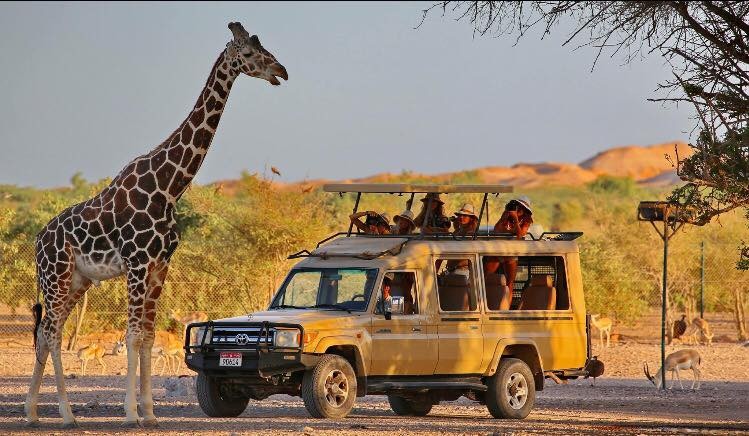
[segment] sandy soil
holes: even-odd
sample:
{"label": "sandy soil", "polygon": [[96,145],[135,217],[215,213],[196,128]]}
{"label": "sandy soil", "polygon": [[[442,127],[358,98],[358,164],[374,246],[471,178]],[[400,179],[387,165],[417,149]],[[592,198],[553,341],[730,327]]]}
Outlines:
{"label": "sandy soil", "polygon": [[[386,432],[401,434],[448,433],[457,434],[597,434],[608,431],[618,434],[731,433],[749,433],[749,347],[719,343],[712,347],[698,347],[704,358],[702,390],[676,389],[664,393],[655,390],[641,374],[642,361],[647,359],[652,367],[657,367],[658,346],[631,343],[595,351],[606,364],[607,373],[592,386],[590,380],[576,380],[567,385],[556,385],[548,380],[544,391],[538,393],[537,406],[528,418],[522,422],[493,420],[484,406],[464,400],[437,405],[426,418],[407,418],[394,416],[383,396],[370,396],[360,399],[349,417],[341,421],[316,420],[308,416],[300,398],[278,395],[260,402],[252,401],[242,416],[232,419],[211,419],[202,413],[192,392],[182,396],[171,396],[163,387],[169,376],[155,377],[154,392],[161,427],[155,430],[139,429],[138,434],[242,433],[251,434],[303,433],[314,434],[380,434]],[[108,434],[133,431],[119,428],[123,417],[125,358],[121,356],[106,356],[107,371],[101,376],[98,364],[90,363],[88,376],[75,375],[66,380],[70,397],[81,428],[69,433]],[[17,348],[0,351],[0,432],[35,434],[61,432],[52,367],[48,365],[40,402],[41,429],[24,428],[23,403],[28,386],[33,354],[27,349]],[[64,360],[67,374],[79,374],[79,367],[75,354],[67,353]],[[683,372],[686,389],[691,385],[692,372]],[[183,367],[180,374],[191,374]]]}

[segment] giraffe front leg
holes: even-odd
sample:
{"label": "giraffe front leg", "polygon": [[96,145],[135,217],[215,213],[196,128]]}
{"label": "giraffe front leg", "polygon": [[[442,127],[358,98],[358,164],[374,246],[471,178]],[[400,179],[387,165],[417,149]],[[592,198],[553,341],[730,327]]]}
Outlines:
{"label": "giraffe front leg", "polygon": [[45,367],[49,353],[49,349],[42,333],[39,330],[38,337],[38,350],[35,350],[35,363],[30,387],[28,392],[24,409],[25,409],[27,424],[30,427],[39,427],[38,406],[38,398]]}
{"label": "giraffe front leg", "polygon": [[158,298],[162,290],[163,283],[167,272],[167,264],[164,262],[154,262],[149,265],[146,283],[147,287],[144,303],[144,311],[142,319],[142,327],[144,334],[144,340],[140,350],[141,366],[140,378],[141,400],[141,410],[144,416],[144,426],[151,427],[157,427],[158,423],[153,411],[153,404],[151,370],[151,357],[155,336],[155,328],[156,306]]}

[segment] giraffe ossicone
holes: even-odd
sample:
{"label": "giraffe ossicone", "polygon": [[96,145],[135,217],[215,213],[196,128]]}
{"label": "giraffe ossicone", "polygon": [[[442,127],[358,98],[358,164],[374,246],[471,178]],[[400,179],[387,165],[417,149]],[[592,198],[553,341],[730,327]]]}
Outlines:
{"label": "giraffe ossicone", "polygon": [[[273,85],[280,85],[278,78],[288,80],[286,69],[261,45],[257,36],[250,36],[240,23],[233,22],[228,24],[233,36],[214,64],[194,107],[183,122],[166,140],[151,151],[132,160],[102,192],[87,201],[71,206],[52,219],[37,236],[35,248],[39,291],[43,295],[44,313],[40,304],[34,306],[35,323],[34,330],[36,360],[25,407],[27,422],[30,426],[38,425],[37,403],[46,360],[51,355],[56,377],[60,412],[65,428],[78,426],[66,394],[61,354],[62,329],[73,307],[92,284],[126,274],[128,295],[127,360],[127,381],[125,401],[125,426],[156,425],[151,388],[151,350],[153,345],[157,301],[165,280],[170,259],[179,241],[174,213],[176,204],[200,168],[217,128],[234,80],[241,74],[266,80]],[[137,412],[136,374],[140,365],[140,404],[143,422]]]}

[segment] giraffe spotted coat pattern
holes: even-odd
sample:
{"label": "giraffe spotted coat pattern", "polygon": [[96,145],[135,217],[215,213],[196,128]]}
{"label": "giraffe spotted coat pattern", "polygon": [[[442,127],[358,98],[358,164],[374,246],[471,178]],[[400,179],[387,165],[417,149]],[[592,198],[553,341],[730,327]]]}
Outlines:
{"label": "giraffe spotted coat pattern", "polygon": [[77,426],[66,395],[61,357],[61,346],[63,325],[74,306],[91,285],[122,275],[127,277],[128,313],[126,338],[128,365],[125,403],[126,425],[135,426],[141,424],[136,405],[136,374],[140,363],[140,405],[144,425],[156,426],[151,389],[151,349],[153,345],[157,301],[166,278],[169,261],[179,242],[175,218],[175,206],[200,168],[216,131],[234,81],[241,74],[263,79],[274,85],[280,85],[278,77],[288,80],[286,69],[261,45],[257,36],[250,36],[240,23],[229,23],[233,38],[217,59],[192,111],[179,127],[161,144],[150,152],[131,161],[100,194],[82,203],[69,207],[49,222],[36,238],[36,259],[39,290],[43,296],[44,316],[40,304],[34,307],[36,322],[34,333],[37,358],[25,407],[28,425],[38,425],[37,401],[46,359],[51,355],[56,377],[60,410],[65,428]]}

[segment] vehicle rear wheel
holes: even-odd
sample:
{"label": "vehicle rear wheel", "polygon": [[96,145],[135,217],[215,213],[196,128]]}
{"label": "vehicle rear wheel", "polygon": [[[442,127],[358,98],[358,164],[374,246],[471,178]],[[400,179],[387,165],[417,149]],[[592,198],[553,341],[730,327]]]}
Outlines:
{"label": "vehicle rear wheel", "polygon": [[396,415],[407,416],[426,416],[431,410],[434,404],[428,398],[418,399],[408,398],[395,395],[388,395],[388,400],[391,408]]}
{"label": "vehicle rear wheel", "polygon": [[221,395],[220,384],[215,378],[209,377],[202,372],[198,374],[196,381],[196,392],[199,404],[204,413],[210,417],[235,417],[240,415],[246,408],[250,398],[234,397],[225,397]]}
{"label": "vehicle rear wheel", "polygon": [[518,358],[501,359],[497,373],[487,380],[486,404],[489,411],[494,418],[505,419],[523,419],[528,416],[535,402],[535,384],[532,372],[526,363]]}
{"label": "vehicle rear wheel", "polygon": [[305,372],[302,382],[302,396],[306,408],[310,415],[316,418],[340,419],[345,417],[351,410],[355,401],[357,390],[357,382],[355,373],[349,362],[341,356],[328,354],[322,356],[315,367]]}

